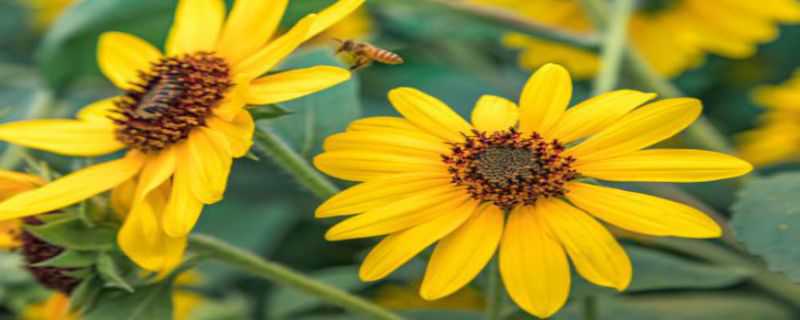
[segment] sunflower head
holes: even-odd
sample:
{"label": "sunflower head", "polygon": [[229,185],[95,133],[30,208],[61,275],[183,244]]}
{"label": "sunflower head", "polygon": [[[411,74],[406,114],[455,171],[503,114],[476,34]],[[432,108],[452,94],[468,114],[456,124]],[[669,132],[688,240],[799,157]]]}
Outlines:
{"label": "sunflower head", "polygon": [[565,147],[556,140],[547,141],[535,131],[525,136],[512,127],[508,130],[489,133],[475,130],[469,135],[465,135],[464,143],[454,143],[450,154],[441,156],[452,176],[452,183],[457,186],[464,186],[475,201],[490,202],[503,209],[510,209],[518,205],[533,205],[537,199],[562,196],[566,192],[565,184],[578,177],[577,172],[570,167],[575,158],[560,156]]}
{"label": "sunflower head", "polygon": [[207,51],[171,57],[165,57],[153,63],[149,70],[140,72],[140,80],[127,89],[126,94],[116,101],[118,116],[113,119],[118,126],[116,133],[118,139],[130,147],[148,153],[157,152],[186,139],[193,129],[206,125],[206,118],[211,114],[213,109],[225,96],[226,91],[233,85],[230,75],[230,68],[224,59]]}

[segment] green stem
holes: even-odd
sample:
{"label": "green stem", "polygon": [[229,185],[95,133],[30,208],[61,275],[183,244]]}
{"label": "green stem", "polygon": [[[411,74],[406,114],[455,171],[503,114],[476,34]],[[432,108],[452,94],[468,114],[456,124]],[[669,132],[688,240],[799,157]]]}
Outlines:
{"label": "green stem", "polygon": [[486,299],[485,318],[488,320],[499,320],[502,309],[502,292],[503,288],[500,279],[497,257],[490,262],[487,272],[487,284]]}
{"label": "green stem", "polygon": [[597,305],[596,296],[589,295],[584,298],[583,303],[583,320],[597,320]]}
{"label": "green stem", "polygon": [[[50,112],[50,108],[53,103],[53,98],[52,93],[46,90],[39,90],[34,94],[33,99],[28,112],[23,119],[34,119],[42,117],[46,115]],[[0,158],[0,168],[11,169],[15,168],[23,159],[26,152],[26,148],[16,145],[8,144],[5,151]]]}
{"label": "green stem", "polygon": [[364,315],[370,319],[387,320],[402,320],[403,318],[377,305],[330,285],[318,281],[286,267],[263,259],[251,253],[228,244],[212,237],[201,235],[191,235],[188,242],[194,248],[222,262],[238,268],[257,276],[277,283],[281,285],[291,287],[317,297],[327,302],[341,307],[351,312]]}
{"label": "green stem", "polygon": [[454,11],[470,15],[474,17],[480,18],[490,23],[499,23],[513,30],[534,36],[540,39],[563,43],[575,47],[591,51],[596,51],[600,45],[597,37],[593,35],[578,34],[565,31],[538,23],[511,11],[489,6],[476,5],[462,0],[427,0],[428,2],[443,6]]}
{"label": "green stem", "polygon": [[601,68],[595,81],[593,90],[595,95],[609,91],[615,88],[617,84],[627,36],[627,25],[633,9],[633,0],[615,0],[613,4],[611,20],[606,29],[601,54]]}
{"label": "green stem", "polygon": [[257,127],[254,136],[254,142],[256,146],[269,155],[282,168],[295,177],[300,184],[309,190],[321,199],[326,199],[338,192],[340,190],[328,179],[311,166],[312,165],[296,152],[282,139],[274,133]]}

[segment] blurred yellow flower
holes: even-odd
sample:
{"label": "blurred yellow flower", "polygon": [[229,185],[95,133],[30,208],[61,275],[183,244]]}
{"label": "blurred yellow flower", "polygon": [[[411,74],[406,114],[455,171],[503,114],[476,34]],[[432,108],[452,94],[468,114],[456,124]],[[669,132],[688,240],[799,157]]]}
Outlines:
{"label": "blurred yellow flower", "polygon": [[100,36],[98,47],[99,69],[125,94],[96,102],[81,110],[76,120],[59,119],[23,121],[0,125],[0,139],[28,147],[71,156],[99,156],[125,150],[125,156],[72,173],[38,189],[17,195],[0,204],[0,221],[33,215],[72,205],[102,192],[113,189],[114,207],[127,217],[118,237],[118,244],[128,256],[144,269],[164,272],[179,264],[186,246],[186,237],[197,221],[204,205],[217,202],[222,199],[233,158],[244,156],[250,147],[255,123],[244,106],[269,104],[290,100],[328,88],[349,79],[350,73],[344,69],[328,66],[318,66],[264,75],[301,44],[342,19],[361,5],[365,0],[340,0],[318,14],[309,14],[283,35],[273,37],[289,1],[237,0],[226,19],[225,0],[180,0],[178,4],[173,25],[166,43],[166,53],[133,35],[119,32],[108,32]]}
{"label": "blurred yellow flower", "polygon": [[758,88],[755,92],[754,97],[757,103],[765,107],[766,111],[759,120],[759,126],[738,136],[740,156],[758,166],[772,164],[783,161],[795,161],[800,160],[800,71],[797,71],[793,78],[781,85]]}
{"label": "blurred yellow flower", "polygon": [[62,13],[69,5],[73,4],[77,0],[19,0],[22,4],[30,8],[32,11],[33,24],[36,29],[43,30],[50,26]]}
{"label": "blurred yellow flower", "polygon": [[641,106],[656,95],[629,90],[609,92],[583,102],[568,110],[573,85],[566,69],[549,63],[538,70],[523,88],[519,104],[497,96],[483,96],[475,103],[471,124],[438,99],[411,88],[396,88],[389,93],[389,101],[403,117],[372,117],[353,122],[345,132],[325,139],[324,152],[313,160],[318,169],[340,179],[362,182],[328,199],[316,211],[317,218],[353,216],[329,228],[325,238],[332,241],[379,236],[386,236],[367,256],[360,269],[360,278],[367,281],[381,280],[437,240],[419,292],[426,301],[446,297],[469,283],[483,268],[499,248],[499,267],[506,289],[514,301],[529,313],[546,318],[560,309],[567,299],[570,285],[569,257],[579,274],[594,284],[625,290],[631,279],[631,264],[624,250],[597,219],[627,230],[648,235],[709,238],[721,236],[720,226],[701,212],[683,204],[643,194],[595,185],[586,178],[614,181],[699,182],[741,176],[752,169],[748,163],[728,155],[700,150],[666,149],[642,150],[682,131],[701,114],[701,101],[689,98],[667,99]]}
{"label": "blurred yellow flower", "polygon": [[28,306],[23,312],[22,320],[77,320],[80,318],[77,315],[69,313],[69,297],[62,293],[53,293],[48,299],[40,303]]}
{"label": "blurred yellow flower", "polygon": [[[749,57],[756,52],[758,44],[770,41],[778,35],[778,23],[800,23],[800,3],[794,0],[774,0],[764,1],[742,0],[648,0],[637,2],[637,10],[631,18],[628,30],[631,42],[657,71],[666,76],[675,76],[702,63],[705,54],[710,53],[737,59]],[[508,46],[521,49],[520,64],[526,68],[535,68],[549,62],[562,63],[579,78],[589,78],[597,71],[599,62],[596,56],[586,51],[520,34],[508,34],[503,41]],[[547,25],[575,32],[590,32],[593,28],[579,0],[467,0],[478,4],[503,7]]]}
{"label": "blurred yellow flower", "polygon": [[[81,316],[74,314],[69,314],[69,297],[62,293],[54,293],[46,300],[40,303],[28,306],[23,312],[22,320],[78,320]],[[203,303],[204,298],[200,295],[191,291],[176,289],[173,295],[173,320],[191,320],[190,316],[194,310]],[[190,271],[180,275],[176,280],[176,285],[194,285],[198,283],[199,275]]]}

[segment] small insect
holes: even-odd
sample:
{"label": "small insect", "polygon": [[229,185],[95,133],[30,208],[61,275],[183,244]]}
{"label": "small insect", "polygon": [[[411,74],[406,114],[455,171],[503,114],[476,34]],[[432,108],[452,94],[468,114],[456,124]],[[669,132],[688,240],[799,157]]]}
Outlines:
{"label": "small insect", "polygon": [[404,59],[397,54],[388,50],[380,48],[365,42],[361,42],[353,40],[345,40],[333,39],[340,44],[336,52],[337,54],[343,52],[349,53],[355,57],[355,62],[350,68],[350,70],[357,70],[365,67],[375,61],[385,64],[400,64],[404,63]]}
{"label": "small insect", "polygon": [[159,117],[162,111],[168,108],[176,99],[180,97],[183,92],[181,85],[177,79],[168,76],[159,79],[148,91],[141,99],[138,105],[134,111],[134,113],[138,118],[146,120],[151,120]]}

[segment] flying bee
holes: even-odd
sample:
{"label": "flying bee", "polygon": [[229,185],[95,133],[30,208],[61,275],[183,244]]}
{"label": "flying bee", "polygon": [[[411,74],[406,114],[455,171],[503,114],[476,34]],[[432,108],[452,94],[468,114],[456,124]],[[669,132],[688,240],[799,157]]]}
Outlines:
{"label": "flying bee", "polygon": [[365,67],[375,61],[385,64],[392,64],[392,65],[404,63],[404,59],[397,54],[388,50],[380,48],[368,43],[351,40],[345,40],[333,39],[340,44],[335,53],[347,52],[355,58],[355,62],[350,68],[350,70],[357,70]]}
{"label": "flying bee", "polygon": [[163,76],[156,82],[141,99],[133,113],[140,119],[151,120],[159,117],[164,110],[170,107],[171,104],[182,95],[183,91],[178,80],[170,76]]}

